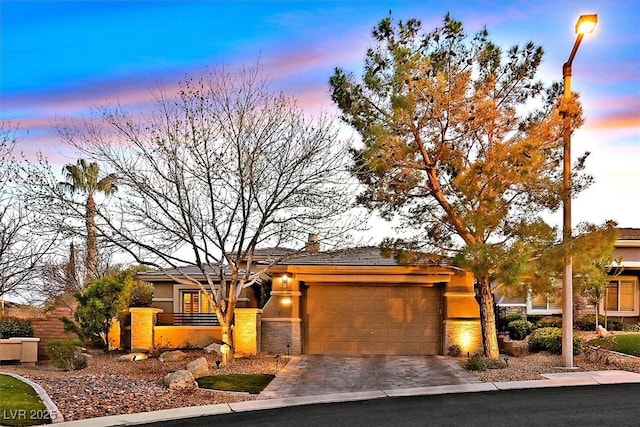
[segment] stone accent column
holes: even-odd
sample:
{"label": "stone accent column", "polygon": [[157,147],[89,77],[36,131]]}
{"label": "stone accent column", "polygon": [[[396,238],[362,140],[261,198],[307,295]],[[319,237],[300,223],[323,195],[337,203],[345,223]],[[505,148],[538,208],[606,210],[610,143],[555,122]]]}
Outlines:
{"label": "stone accent column", "polygon": [[[281,276],[274,277],[271,297],[264,307],[261,320],[262,324],[261,328],[262,338],[260,351],[271,354],[302,354],[302,341],[300,307],[300,300],[302,295],[299,282],[293,273],[291,278],[287,273]],[[284,276],[288,279],[283,280]]]}
{"label": "stone accent column", "polygon": [[154,346],[154,335],[155,315],[164,311],[161,309],[147,307],[133,307],[128,309],[131,314],[131,352],[139,352],[144,351],[149,352],[153,350]]}
{"label": "stone accent column", "polygon": [[235,357],[244,357],[252,355],[256,355],[260,352],[261,324],[261,316],[262,310],[255,308],[235,308],[235,320],[233,333]]}

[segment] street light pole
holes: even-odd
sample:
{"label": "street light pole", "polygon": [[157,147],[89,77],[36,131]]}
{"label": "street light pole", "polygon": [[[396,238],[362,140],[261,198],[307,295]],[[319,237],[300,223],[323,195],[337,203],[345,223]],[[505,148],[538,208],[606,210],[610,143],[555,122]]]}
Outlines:
{"label": "street light pole", "polygon": [[563,185],[562,193],[563,205],[563,303],[562,330],[562,352],[563,368],[573,368],[573,298],[572,265],[571,247],[572,227],[571,201],[572,197],[571,164],[571,116],[568,108],[572,98],[571,89],[572,62],[583,38],[584,34],[592,32],[597,23],[597,14],[581,15],[576,25],[577,37],[568,60],[563,65],[563,80],[564,86],[563,99],[564,103],[563,110]]}

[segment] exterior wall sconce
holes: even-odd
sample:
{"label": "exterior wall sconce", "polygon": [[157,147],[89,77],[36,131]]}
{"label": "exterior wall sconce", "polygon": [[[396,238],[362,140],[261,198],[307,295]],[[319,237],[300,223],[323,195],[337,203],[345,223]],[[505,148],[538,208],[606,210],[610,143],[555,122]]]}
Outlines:
{"label": "exterior wall sconce", "polygon": [[285,274],[281,276],[282,285],[282,289],[286,291],[289,287],[289,283],[290,279],[288,275]]}

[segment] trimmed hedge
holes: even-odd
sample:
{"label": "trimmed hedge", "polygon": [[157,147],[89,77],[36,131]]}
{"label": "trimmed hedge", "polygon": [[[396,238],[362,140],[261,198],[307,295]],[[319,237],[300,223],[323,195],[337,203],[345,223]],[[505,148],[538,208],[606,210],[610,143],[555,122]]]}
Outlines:
{"label": "trimmed hedge", "polygon": [[28,320],[14,317],[6,316],[8,317],[0,317],[0,338],[5,339],[15,337],[33,337],[34,333],[33,329],[30,322]]}
{"label": "trimmed hedge", "polygon": [[[529,337],[528,346],[530,351],[535,352],[544,351],[548,351],[554,354],[562,354],[562,329],[554,327],[544,327],[535,330]],[[581,353],[585,347],[582,338],[573,336],[573,354],[576,355]]]}
{"label": "trimmed hedge", "polygon": [[[595,314],[591,314],[584,317],[576,322],[576,326],[581,330],[586,331],[596,331]],[[606,325],[604,325],[604,316],[600,315],[598,318],[598,322],[605,327],[605,329],[612,331],[619,331],[624,330],[624,323],[618,320],[613,319],[609,318]]]}
{"label": "trimmed hedge", "polygon": [[511,339],[516,340],[523,340],[534,330],[534,325],[530,322],[526,320],[516,320],[509,323],[507,327],[507,330]]}
{"label": "trimmed hedge", "polygon": [[535,327],[537,328],[550,327],[554,327],[561,328],[562,326],[562,319],[561,317],[553,316],[548,316],[542,318],[536,322]]}

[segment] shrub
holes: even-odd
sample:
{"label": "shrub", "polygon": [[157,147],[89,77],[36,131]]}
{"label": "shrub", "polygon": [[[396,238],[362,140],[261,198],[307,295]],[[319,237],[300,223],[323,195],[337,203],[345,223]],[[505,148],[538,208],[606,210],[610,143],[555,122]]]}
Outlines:
{"label": "shrub", "polygon": [[34,332],[32,326],[28,320],[9,316],[7,317],[0,317],[0,338],[3,339],[14,337],[33,337]]}
{"label": "shrub", "polygon": [[553,316],[548,316],[542,318],[536,322],[535,327],[537,328],[550,327],[554,327],[561,328],[562,326],[562,319],[561,317]]}
{"label": "shrub", "polygon": [[505,319],[507,322],[507,324],[513,321],[517,320],[521,320],[523,319],[523,315],[520,313],[511,313],[506,315]]}
{"label": "shrub", "polygon": [[486,358],[477,353],[472,356],[468,358],[465,364],[465,369],[473,371],[485,371],[487,368]]}
{"label": "shrub", "polygon": [[475,371],[484,371],[487,369],[501,369],[506,367],[507,365],[505,361],[501,360],[490,359],[485,357],[478,353],[477,353],[472,356],[468,358],[465,364],[465,369]]}
{"label": "shrub", "polygon": [[451,345],[448,349],[448,353],[447,351],[448,356],[455,357],[460,357],[461,353],[461,349],[459,345]]}
{"label": "shrub", "polygon": [[129,307],[148,307],[152,304],[154,290],[154,286],[150,283],[140,281],[136,281],[132,286],[130,292],[130,296]]}
{"label": "shrub", "polygon": [[533,331],[533,324],[526,320],[516,320],[509,323],[507,327],[508,332],[511,339],[516,340],[522,340]]}
{"label": "shrub", "polygon": [[[554,354],[562,354],[562,329],[554,327],[544,327],[535,330],[529,337],[528,346],[530,351],[535,352],[544,351],[548,351]],[[576,355],[581,353],[584,348],[584,341],[579,337],[573,337],[573,354]]]}
{"label": "shrub", "polygon": [[630,324],[623,323],[622,326],[622,330],[628,332],[640,332],[640,323],[636,323]]}
{"label": "shrub", "polygon": [[47,345],[47,352],[54,367],[68,371],[71,370],[76,370],[85,367],[86,363],[82,353],[79,340],[60,339],[49,341]]}
{"label": "shrub", "polygon": [[[576,324],[579,329],[585,331],[596,331],[595,314],[590,314],[577,321]],[[604,316],[600,315],[598,319],[599,324],[603,325],[607,330],[619,331],[624,330],[624,323],[618,320],[612,319],[608,319],[606,325],[604,325]]]}
{"label": "shrub", "polygon": [[522,315],[518,313],[505,314],[507,315],[504,317],[498,317],[496,323],[497,330],[498,332],[502,332],[507,331],[507,325],[511,322],[516,320],[520,320],[522,319]]}

